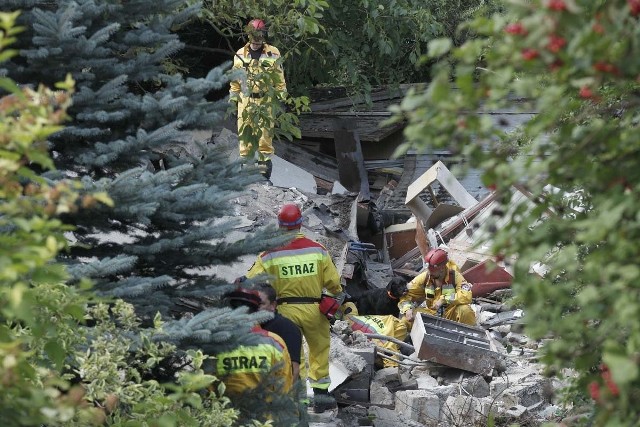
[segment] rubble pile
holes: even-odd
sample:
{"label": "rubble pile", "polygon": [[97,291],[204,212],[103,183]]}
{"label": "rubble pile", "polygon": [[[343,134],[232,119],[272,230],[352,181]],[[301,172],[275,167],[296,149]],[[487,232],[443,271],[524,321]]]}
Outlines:
{"label": "rubble pile", "polygon": [[[307,236],[325,245],[342,275],[347,292],[356,294],[366,289],[385,287],[390,278],[400,276],[410,280],[421,271],[424,252],[431,247],[444,247],[472,285],[477,325],[473,327],[427,315],[417,319],[403,337],[381,337],[354,329],[352,323],[343,318],[333,322],[330,357],[331,391],[339,404],[339,412],[319,415],[310,414],[310,427],[390,426],[485,426],[492,417],[497,425],[539,425],[545,421],[561,421],[565,411],[554,391],[565,385],[559,379],[543,377],[537,354],[546,341],[534,341],[522,333],[527,313],[505,304],[510,294],[512,260],[494,261],[488,252],[488,246],[477,244],[496,223],[491,222],[495,202],[492,193],[478,201],[461,185],[443,163],[438,161],[405,188],[398,188],[390,177],[377,199],[363,196],[363,192],[350,192],[336,182],[332,185],[322,182],[323,194],[317,194],[318,188],[304,183],[315,182],[307,171],[274,156],[273,185],[259,183],[251,185],[245,194],[234,200],[234,216],[242,218],[241,225],[228,237],[236,239],[256,228],[275,221],[278,209],[283,203],[294,202],[301,206],[305,220],[302,230]],[[407,221],[388,225],[388,218],[403,218],[407,215],[385,211],[384,200],[399,192],[406,194],[405,206],[412,217]],[[209,140],[229,153],[231,160],[237,155],[237,136],[225,129]],[[214,274],[231,280],[246,271],[256,257],[250,256],[233,265],[218,268]],[[433,197],[432,184],[449,197]],[[527,197],[525,193],[514,188],[514,201]]]}
{"label": "rubble pile", "polygon": [[[539,425],[543,422],[560,421],[564,411],[554,392],[563,385],[559,380],[545,377],[541,374],[542,366],[536,362],[536,349],[540,344],[513,330],[519,330],[523,324],[501,324],[484,330],[492,339],[499,357],[490,373],[484,375],[421,359],[416,352],[402,357],[395,367],[382,367],[376,356],[376,348],[363,345],[367,338],[359,331],[352,332],[346,322],[337,321],[332,330],[346,345],[348,350],[368,361],[368,365],[358,372],[351,371],[346,380],[336,387],[334,394],[343,406],[338,416],[346,422],[340,425],[367,425],[386,427],[402,425],[429,426],[485,426],[490,415],[499,426],[514,423],[522,426]],[[331,364],[341,365],[346,357],[353,357],[342,352],[331,352]],[[363,384],[362,373],[369,375],[368,395],[362,392]],[[351,424],[354,418],[358,420],[368,419],[371,424]],[[453,347],[451,357],[453,361],[458,355]],[[499,336],[504,345],[496,340],[493,336]]]}

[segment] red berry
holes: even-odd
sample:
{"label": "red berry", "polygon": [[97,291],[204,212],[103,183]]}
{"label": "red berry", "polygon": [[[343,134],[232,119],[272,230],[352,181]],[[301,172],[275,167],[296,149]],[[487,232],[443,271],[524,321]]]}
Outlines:
{"label": "red berry", "polygon": [[627,0],[627,4],[628,4],[630,10],[630,14],[635,17],[636,16],[640,15],[640,0]]}
{"label": "red berry", "polygon": [[618,68],[614,65],[613,64],[602,61],[597,61],[593,66],[594,69],[601,72],[616,74],[620,74]]}
{"label": "red berry", "polygon": [[526,61],[532,60],[538,57],[539,55],[538,51],[536,49],[528,48],[524,48],[521,53],[523,58],[523,59],[528,60]]}
{"label": "red berry", "polygon": [[603,364],[600,367],[601,371],[601,375],[607,387],[613,396],[619,396],[619,389],[617,385],[613,380],[609,369],[607,365]]}
{"label": "red berry", "polygon": [[560,59],[558,58],[554,60],[554,62],[549,65],[549,69],[552,71],[556,71],[561,68],[564,64],[564,62]]}
{"label": "red berry", "polygon": [[582,98],[586,99],[590,99],[594,96],[592,91],[588,86],[584,86],[580,88],[579,92],[579,96]]}
{"label": "red berry", "polygon": [[567,43],[565,39],[554,34],[553,34],[549,36],[549,38],[548,49],[552,52],[556,53],[560,51],[566,44]]}
{"label": "red berry", "polygon": [[566,4],[565,4],[564,0],[549,0],[548,4],[547,2],[547,7],[551,10],[558,11],[562,11],[567,10]]}
{"label": "red berry", "polygon": [[526,29],[524,27],[521,23],[511,23],[506,26],[504,31],[510,34],[517,35],[526,35],[527,33]]}
{"label": "red berry", "polygon": [[597,402],[600,398],[600,389],[599,385],[595,380],[588,385],[590,395],[593,400]]}
{"label": "red berry", "polygon": [[605,31],[603,26],[598,22],[597,22],[593,24],[592,29],[595,33],[600,34],[604,34]]}

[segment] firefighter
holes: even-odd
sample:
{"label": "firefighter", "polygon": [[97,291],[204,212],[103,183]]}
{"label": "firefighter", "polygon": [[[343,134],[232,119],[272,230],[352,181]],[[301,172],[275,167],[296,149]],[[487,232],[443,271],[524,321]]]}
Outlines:
{"label": "firefighter", "polygon": [[[230,82],[230,102],[237,104],[237,120],[239,143],[239,153],[243,164],[254,161],[255,149],[248,140],[248,135],[259,136],[258,149],[258,165],[264,177],[270,181],[272,169],[271,157],[274,153],[274,148],[272,143],[275,121],[273,108],[267,108],[275,101],[267,96],[275,92],[280,100],[285,98],[287,91],[284,73],[280,60],[281,56],[279,50],[275,47],[266,43],[267,29],[265,22],[260,19],[254,19],[245,27],[249,38],[248,43],[236,52],[232,69],[244,69],[246,78]],[[262,106],[268,106],[265,110]]]}
{"label": "firefighter", "polygon": [[322,293],[337,295],[342,293],[340,277],[330,255],[324,246],[304,236],[300,230],[303,220],[300,208],[295,204],[284,204],[278,214],[279,227],[294,233],[292,241],[286,245],[260,254],[246,276],[251,277],[266,274],[277,293],[278,311],[291,320],[301,329],[309,350],[309,362],[308,379],[314,393],[313,406],[314,412],[320,413],[337,407],[335,399],[327,393],[330,385],[329,367],[330,323],[326,316],[319,311],[320,301]]}
{"label": "firefighter", "polygon": [[[408,321],[412,322],[415,316],[415,312],[422,312],[434,315],[440,314],[447,319],[466,324],[476,326],[475,312],[470,306],[472,299],[472,285],[467,283],[455,262],[449,260],[447,252],[439,247],[428,251],[424,259],[427,269],[414,278],[408,285],[408,293],[400,299],[398,305],[401,315]],[[424,300],[426,307],[418,307]]]}
{"label": "firefighter", "polygon": [[[231,396],[238,396],[247,390],[256,388],[268,373],[272,373],[282,379],[282,390],[274,390],[286,393],[291,389],[293,381],[290,357],[286,346],[281,337],[274,333],[267,331],[258,324],[251,329],[253,336],[250,345],[242,345],[230,351],[216,354],[215,370],[216,374],[225,385],[227,394]],[[240,306],[248,306],[250,313],[258,310],[261,300],[257,291],[239,287],[235,291],[228,293],[226,297],[231,307],[236,308]]]}
{"label": "firefighter", "polygon": [[277,310],[277,295],[275,290],[269,283],[263,282],[256,285],[256,289],[261,300],[259,309],[274,313],[274,317],[262,323],[261,326],[265,329],[279,335],[284,341],[286,345],[291,359],[293,375],[293,380],[296,381],[300,374],[300,367],[302,343],[302,334],[299,328],[289,319],[281,315]]}

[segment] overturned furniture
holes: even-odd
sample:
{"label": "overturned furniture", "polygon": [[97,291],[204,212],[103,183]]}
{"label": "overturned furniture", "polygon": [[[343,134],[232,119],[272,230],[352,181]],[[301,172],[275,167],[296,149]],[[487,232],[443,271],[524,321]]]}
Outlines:
{"label": "overturned furniture", "polygon": [[500,356],[486,330],[428,314],[420,313],[415,320],[410,335],[419,359],[428,361],[484,375],[491,375],[494,367]]}

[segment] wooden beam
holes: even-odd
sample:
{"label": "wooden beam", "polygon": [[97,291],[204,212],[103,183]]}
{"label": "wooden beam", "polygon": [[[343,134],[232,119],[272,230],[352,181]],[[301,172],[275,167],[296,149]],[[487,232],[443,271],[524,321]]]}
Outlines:
{"label": "wooden beam", "polygon": [[321,153],[292,142],[278,140],[274,140],[273,143],[276,151],[276,155],[300,167],[314,176],[332,183],[339,180],[338,167],[337,162],[335,158]]}

